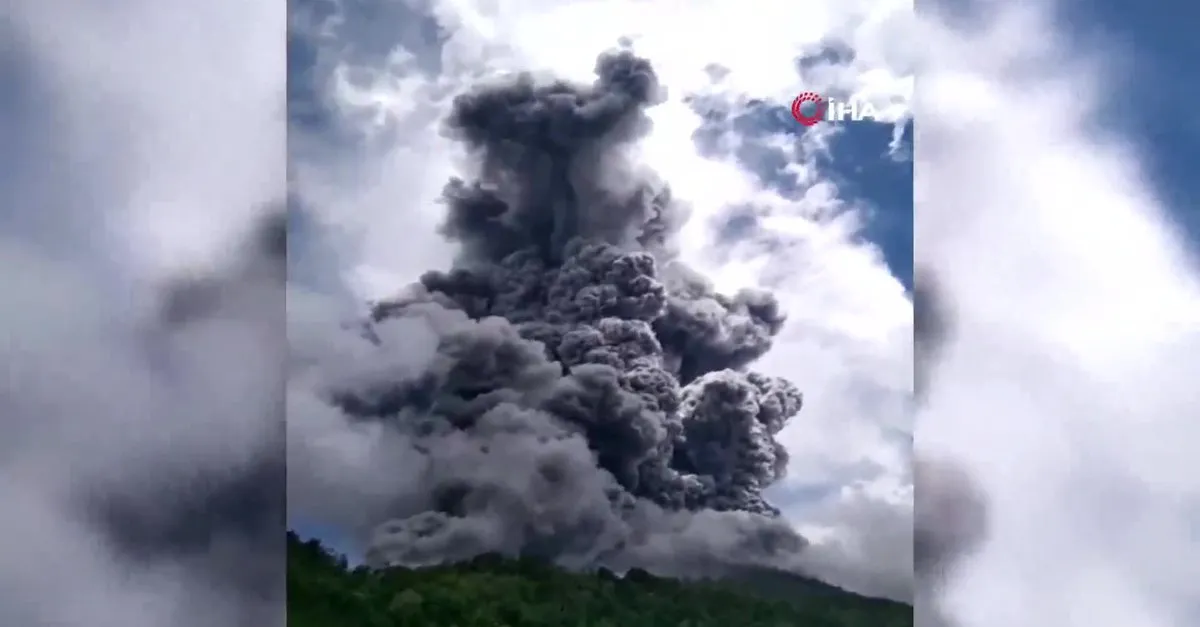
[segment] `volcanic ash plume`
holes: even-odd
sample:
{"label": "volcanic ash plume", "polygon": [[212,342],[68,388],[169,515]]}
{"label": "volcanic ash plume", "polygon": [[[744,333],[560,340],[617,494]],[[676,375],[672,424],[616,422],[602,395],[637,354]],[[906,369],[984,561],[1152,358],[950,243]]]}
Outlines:
{"label": "volcanic ash plume", "polygon": [[[743,370],[770,347],[785,318],[769,293],[748,290],[726,297],[674,258],[671,241],[687,215],[668,188],[630,163],[627,150],[650,129],[645,109],[662,101],[663,92],[648,61],[623,51],[600,56],[592,86],[539,82],[527,75],[456,99],[447,127],[478,158],[474,181],[452,179],[443,192],[448,213],[442,233],[462,246],[449,272],[428,272],[399,296],[376,305],[361,335],[371,348],[340,346],[337,359],[306,356],[306,370],[326,408],[315,407],[293,394],[291,416],[335,413],[358,434],[375,433],[370,450],[390,476],[359,481],[359,486],[326,487],[329,499],[360,510],[342,518],[375,529],[367,559],[376,564],[421,564],[497,551],[549,557],[569,565],[642,566],[662,572],[714,572],[734,564],[790,565],[805,543],[761,494],[786,471],[787,452],[774,438],[801,406],[801,393],[788,381]],[[297,462],[299,491],[332,481],[308,459]]]}

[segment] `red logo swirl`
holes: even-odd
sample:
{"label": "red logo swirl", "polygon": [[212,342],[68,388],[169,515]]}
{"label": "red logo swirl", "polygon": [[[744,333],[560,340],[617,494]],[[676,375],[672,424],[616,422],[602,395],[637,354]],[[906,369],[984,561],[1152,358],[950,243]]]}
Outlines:
{"label": "red logo swirl", "polygon": [[[803,92],[794,99],[791,108],[792,115],[797,122],[805,126],[812,126],[824,119],[827,106],[827,101],[817,94],[813,92]],[[813,113],[809,115],[803,114],[802,107],[809,102],[814,103],[813,109]]]}

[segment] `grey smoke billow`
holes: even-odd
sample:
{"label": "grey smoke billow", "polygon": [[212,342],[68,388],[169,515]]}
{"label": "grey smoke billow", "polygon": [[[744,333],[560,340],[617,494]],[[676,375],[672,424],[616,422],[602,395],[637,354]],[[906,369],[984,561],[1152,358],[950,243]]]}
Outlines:
{"label": "grey smoke billow", "polygon": [[[446,131],[468,147],[476,162],[473,180],[453,179],[444,190],[445,219],[442,234],[461,246],[449,271],[432,271],[374,308],[356,340],[302,338],[311,328],[292,331],[295,377],[289,400],[291,498],[299,517],[337,522],[369,537],[368,562],[422,564],[493,551],[539,555],[572,565],[640,566],[663,572],[701,574],[744,564],[793,568],[806,543],[764,498],[762,491],[785,474],[788,453],[774,438],[801,408],[801,392],[789,381],[745,370],[770,347],[785,318],[773,296],[753,289],[726,296],[676,258],[672,240],[688,214],[666,185],[630,161],[627,150],[650,130],[646,110],[664,99],[651,64],[625,50],[600,56],[593,85],[541,82],[527,74],[456,98]],[[315,459],[341,449],[341,461],[321,467]],[[343,471],[356,479],[338,482]]]}
{"label": "grey smoke billow", "polygon": [[[914,572],[918,585],[915,607],[915,623],[921,627],[948,627],[954,624],[939,606],[937,596],[954,570],[982,542],[987,526],[985,502],[978,487],[960,465],[951,460],[918,454],[914,464]],[[925,270],[918,274],[914,290],[915,391],[919,401],[924,399],[937,359],[950,337],[952,324],[945,297],[932,274]]]}
{"label": "grey smoke billow", "polygon": [[919,401],[923,399],[928,388],[928,378],[938,355],[947,340],[947,335],[950,331],[944,304],[932,275],[927,270],[920,274],[921,281],[914,283],[913,297],[914,319],[914,380],[914,392]]}

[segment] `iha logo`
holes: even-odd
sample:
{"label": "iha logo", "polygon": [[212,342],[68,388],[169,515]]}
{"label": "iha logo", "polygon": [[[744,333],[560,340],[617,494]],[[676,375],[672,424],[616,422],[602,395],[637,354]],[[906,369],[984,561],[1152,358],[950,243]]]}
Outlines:
{"label": "iha logo", "polygon": [[791,112],[795,120],[802,125],[811,127],[822,121],[838,122],[847,121],[860,121],[868,119],[874,121],[878,118],[878,113],[872,104],[863,100],[854,99],[847,102],[839,101],[824,97],[814,92],[803,92],[792,101]]}

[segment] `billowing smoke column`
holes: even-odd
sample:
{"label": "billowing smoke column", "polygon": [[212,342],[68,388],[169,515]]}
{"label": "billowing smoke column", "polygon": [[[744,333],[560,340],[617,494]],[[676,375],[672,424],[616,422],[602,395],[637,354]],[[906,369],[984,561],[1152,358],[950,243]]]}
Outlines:
{"label": "billowing smoke column", "polygon": [[423,564],[495,550],[538,555],[581,566],[603,564],[695,573],[735,564],[788,565],[805,544],[761,494],[787,469],[787,452],[774,438],[801,406],[801,394],[785,380],[743,370],[767,350],[785,318],[769,293],[748,290],[726,297],[672,256],[671,242],[687,213],[666,187],[628,162],[626,150],[650,129],[645,109],[662,101],[663,92],[649,63],[625,51],[599,57],[594,85],[540,84],[528,75],[457,98],[447,128],[479,158],[475,181],[452,180],[443,191],[448,213],[442,233],[461,244],[461,254],[448,272],[430,272],[396,298],[378,304],[363,334],[382,351],[410,351],[408,375],[366,376],[330,385],[325,397],[356,422],[384,422],[402,438],[414,477],[401,478],[368,554],[373,563]]}

